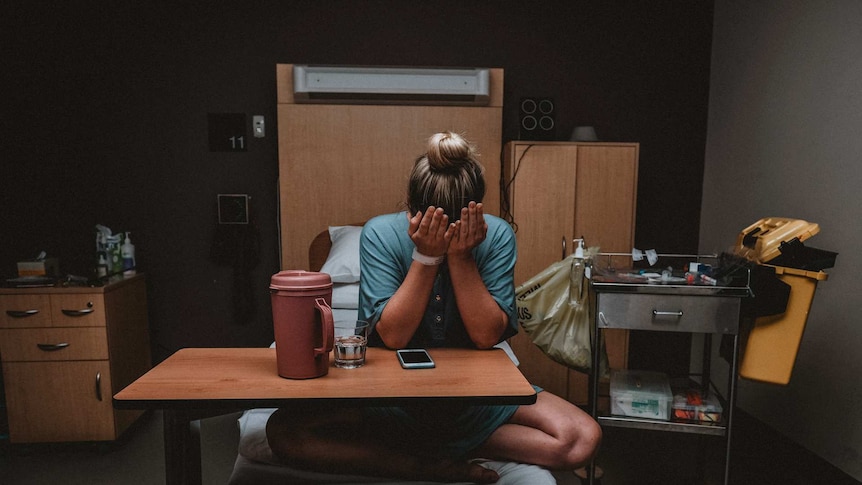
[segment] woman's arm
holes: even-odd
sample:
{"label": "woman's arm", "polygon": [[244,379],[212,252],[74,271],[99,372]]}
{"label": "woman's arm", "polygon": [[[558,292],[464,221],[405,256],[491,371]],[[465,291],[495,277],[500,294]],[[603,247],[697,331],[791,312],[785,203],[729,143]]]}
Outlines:
{"label": "woman's arm", "polygon": [[[418,328],[423,318],[438,270],[440,265],[427,265],[413,261],[404,280],[387,303],[376,326],[376,330],[386,346],[390,348],[402,348],[408,343]],[[408,232],[416,247],[417,251],[426,256],[435,257],[445,255],[455,229],[448,224],[448,217],[443,210],[432,206],[427,209],[425,213],[418,212],[411,217],[408,212],[409,222]]]}
{"label": "woman's arm", "polygon": [[508,315],[502,310],[485,285],[471,251],[484,240],[487,234],[488,226],[484,219],[482,203],[469,202],[468,207],[462,209],[461,219],[454,224],[455,230],[447,252],[448,263],[457,306],[466,330],[471,339],[478,348],[489,348],[498,343],[508,326]]}

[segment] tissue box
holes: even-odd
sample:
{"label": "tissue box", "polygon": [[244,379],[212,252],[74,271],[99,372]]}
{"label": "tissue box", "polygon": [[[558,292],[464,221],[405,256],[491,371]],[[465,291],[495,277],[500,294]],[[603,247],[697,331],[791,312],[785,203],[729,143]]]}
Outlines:
{"label": "tissue box", "polygon": [[670,420],[670,406],[673,397],[667,375],[658,372],[627,370],[612,370],[610,384],[611,414],[617,415],[664,420]]}
{"label": "tissue box", "polygon": [[47,259],[36,261],[23,261],[17,263],[18,277],[34,276],[55,276],[59,274],[59,264],[57,258],[45,258]]}

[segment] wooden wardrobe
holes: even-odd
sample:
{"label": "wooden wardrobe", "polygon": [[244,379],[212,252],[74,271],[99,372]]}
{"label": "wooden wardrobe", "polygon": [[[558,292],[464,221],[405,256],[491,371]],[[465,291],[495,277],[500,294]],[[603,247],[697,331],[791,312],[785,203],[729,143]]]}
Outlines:
{"label": "wooden wardrobe", "polygon": [[[586,247],[598,246],[602,252],[630,252],[634,243],[635,212],[639,145],[635,143],[590,143],[517,141],[506,144],[504,151],[504,173],[508,180],[503,200],[508,206],[517,228],[518,260],[515,272],[515,284],[519,285],[572,251],[573,239],[584,237]],[[520,369],[530,382],[580,405],[588,403],[588,376],[553,361],[532,343],[523,331],[509,341],[521,362]],[[628,331],[605,331],[608,356],[612,368],[627,368]]]}

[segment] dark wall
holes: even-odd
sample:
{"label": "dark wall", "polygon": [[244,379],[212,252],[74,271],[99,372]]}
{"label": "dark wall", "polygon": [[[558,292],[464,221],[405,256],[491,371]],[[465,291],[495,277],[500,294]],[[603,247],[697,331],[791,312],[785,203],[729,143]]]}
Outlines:
{"label": "dark wall", "polygon": [[[156,360],[183,346],[247,346],[268,344],[272,338],[267,286],[270,275],[278,270],[275,64],[300,63],[503,67],[505,71],[504,141],[518,138],[518,103],[521,97],[550,97],[556,101],[556,139],[565,140],[575,125],[594,125],[601,140],[641,142],[636,246],[665,252],[696,251],[706,125],[712,17],[712,1],[631,2],[575,1],[526,2],[516,1],[318,1],[202,2],[196,6],[171,6],[119,0],[105,5],[21,2],[3,8],[3,84],[2,203],[0,276],[14,276],[16,261],[44,250],[60,258],[63,272],[88,275],[93,269],[94,224],[132,231],[140,268],[148,274],[150,315]],[[215,202],[217,193],[249,193],[261,241],[260,256],[239,303],[252,309],[235,317],[234,269],[213,263],[209,257],[215,229]],[[247,153],[210,152],[207,143],[207,113],[242,113],[267,117],[267,138],[250,140]]]}

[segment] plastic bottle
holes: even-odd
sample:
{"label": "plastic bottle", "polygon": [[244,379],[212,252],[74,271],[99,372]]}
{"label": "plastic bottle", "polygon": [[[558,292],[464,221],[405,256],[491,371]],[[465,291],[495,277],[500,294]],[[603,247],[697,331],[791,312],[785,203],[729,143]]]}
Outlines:
{"label": "plastic bottle", "polygon": [[108,271],[107,270],[107,260],[104,253],[100,253],[96,270],[97,277],[100,278],[107,276]]}
{"label": "plastic bottle", "polygon": [[107,237],[107,269],[109,275],[115,275],[121,273],[123,269],[122,266],[121,247],[122,235],[119,233]]}
{"label": "plastic bottle", "polygon": [[130,276],[136,274],[135,265],[136,267],[135,256],[135,248],[130,239],[130,232],[126,232],[125,240],[121,247],[120,254],[121,252],[123,274],[126,276]]}
{"label": "plastic bottle", "polygon": [[570,303],[575,304],[580,304],[582,300],[582,296],[585,270],[585,257],[583,243],[584,243],[583,239],[573,239],[577,244],[574,254],[572,266],[570,298]]}

